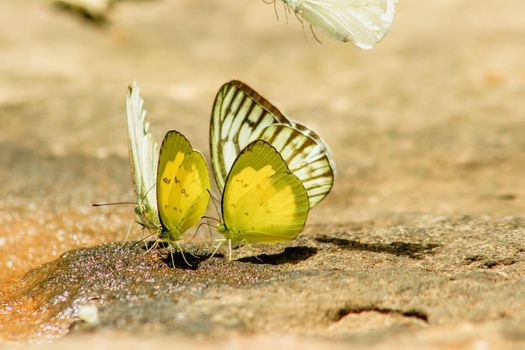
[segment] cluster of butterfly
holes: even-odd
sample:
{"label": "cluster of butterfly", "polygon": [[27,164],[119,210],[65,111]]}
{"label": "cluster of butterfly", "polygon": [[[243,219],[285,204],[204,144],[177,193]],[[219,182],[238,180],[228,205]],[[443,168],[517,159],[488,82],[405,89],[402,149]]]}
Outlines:
{"label": "cluster of butterfly", "polygon": [[[315,132],[303,125],[288,119],[273,105],[247,85],[239,81],[230,81],[222,86],[217,95],[213,106],[210,129],[211,164],[218,189],[222,192],[221,209],[221,218],[216,226],[218,232],[225,236],[218,243],[229,242],[231,259],[231,243],[276,243],[294,239],[303,229],[310,209],[321,201],[330,191],[334,181],[335,165],[327,145]],[[206,211],[211,195],[211,187],[208,169],[203,155],[192,147],[189,141],[179,132],[172,130],[166,134],[159,150],[150,133],[143,101],[140,96],[138,87],[135,83],[129,90],[127,98],[127,111],[131,170],[137,204],[135,210],[140,224],[158,234],[159,240],[177,245],[183,233],[198,223]]]}

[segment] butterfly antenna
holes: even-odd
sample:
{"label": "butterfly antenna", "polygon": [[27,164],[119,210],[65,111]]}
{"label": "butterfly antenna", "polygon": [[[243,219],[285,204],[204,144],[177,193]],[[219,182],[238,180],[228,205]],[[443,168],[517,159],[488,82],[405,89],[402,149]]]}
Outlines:
{"label": "butterfly antenna", "polygon": [[213,220],[219,222],[220,222],[222,221],[218,219],[213,217],[206,216],[202,216],[202,218],[207,219]]}
{"label": "butterfly antenna", "polygon": [[213,226],[214,225],[207,223],[209,222],[201,222],[198,226],[196,230],[192,236],[189,241],[190,242],[194,239],[198,232],[201,227],[201,226],[205,225],[209,226]]}
{"label": "butterfly antenna", "polygon": [[202,218],[206,219],[208,228],[209,235],[210,241],[212,237],[212,233],[211,229],[212,227],[214,228],[217,226],[209,224],[209,221],[207,220],[213,220],[217,222],[218,223],[222,222],[221,221],[215,218],[207,216],[203,216]]}
{"label": "butterfly antenna", "polygon": [[141,199],[142,202],[148,195],[150,191],[154,188],[155,188],[156,184],[153,184],[144,194]]}
{"label": "butterfly antenna", "polygon": [[210,190],[209,189],[207,190],[210,195],[210,196],[212,200],[212,204],[213,202],[216,211],[220,219],[219,222],[222,221],[222,216],[218,208],[218,206],[214,197],[214,196]]}
{"label": "butterfly antenna", "polygon": [[145,194],[144,197],[147,196],[152,189],[155,188],[156,184],[153,184],[148,190]]}
{"label": "butterfly antenna", "polygon": [[211,198],[212,198],[217,201],[221,201],[220,200],[219,196],[212,192],[210,191],[212,190],[208,190],[209,193]]}
{"label": "butterfly antenna", "polygon": [[92,206],[95,207],[105,206],[120,205],[134,205],[137,203],[133,202],[126,201],[122,202],[106,203],[93,203]]}

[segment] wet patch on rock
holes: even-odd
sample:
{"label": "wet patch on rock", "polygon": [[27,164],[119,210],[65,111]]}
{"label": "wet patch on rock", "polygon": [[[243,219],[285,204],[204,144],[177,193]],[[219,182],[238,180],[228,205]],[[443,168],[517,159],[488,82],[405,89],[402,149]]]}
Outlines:
{"label": "wet patch on rock", "polygon": [[328,337],[357,339],[371,333],[376,340],[404,330],[415,330],[440,325],[453,325],[459,322],[511,322],[516,325],[525,324],[521,310],[525,305],[520,291],[524,290],[523,225],[514,219],[460,218],[440,219],[410,216],[398,218],[393,226],[364,227],[338,231],[329,228],[307,230],[297,241],[282,245],[241,246],[235,249],[233,262],[218,253],[212,257],[205,245],[186,245],[184,255],[175,251],[172,261],[169,249],[140,243],[114,243],[66,252],[58,259],[29,272],[1,297],[0,336],[10,339],[52,338],[72,332],[81,333],[112,329],[139,334],[178,334],[182,336],[200,335],[210,339],[236,334],[284,333]]}
{"label": "wet patch on rock", "polygon": [[[272,279],[271,270],[267,267],[254,264],[230,263],[218,257],[201,261],[198,265],[184,268],[170,266],[169,252],[165,249],[146,251],[143,245],[113,243],[92,248],[80,249],[66,252],[58,259],[29,272],[22,278],[0,304],[3,312],[0,317],[11,326],[6,331],[25,328],[27,334],[17,334],[22,338],[31,334],[37,337],[47,336],[51,337],[66,333],[70,325],[77,317],[79,307],[86,305],[100,305],[100,325],[130,325],[132,320],[141,320],[140,324],[158,321],[163,324],[166,316],[170,318],[169,325],[176,325],[178,304],[181,300],[199,298],[210,288],[230,287],[241,288]],[[195,329],[187,322],[182,322],[188,330]],[[190,254],[186,254],[193,259],[197,259]],[[202,323],[206,318],[197,321]]]}

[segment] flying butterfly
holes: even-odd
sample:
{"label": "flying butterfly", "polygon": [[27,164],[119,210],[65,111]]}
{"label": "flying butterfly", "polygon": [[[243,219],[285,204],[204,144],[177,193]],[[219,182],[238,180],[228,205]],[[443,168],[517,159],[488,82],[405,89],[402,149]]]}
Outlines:
{"label": "flying butterfly", "polygon": [[135,212],[137,215],[139,223],[145,227],[157,231],[160,226],[155,189],[158,158],[158,145],[149,131],[149,124],[146,119],[147,114],[144,108],[144,102],[140,95],[140,90],[135,82],[132,87],[129,87],[126,102],[127,117],[129,137],[128,142],[131,174],[136,203]]}
{"label": "flying butterfly", "polygon": [[327,144],[313,131],[304,125],[288,119],[276,107],[242,81],[233,80],[223,85],[218,92],[213,105],[210,129],[210,144],[212,169],[219,190],[223,191],[227,176],[235,160],[242,150],[253,141],[258,139],[266,141],[278,151],[290,169],[303,183],[308,193],[310,207],[315,206],[328,194],[333,185],[335,173],[335,164]]}
{"label": "flying butterfly", "polygon": [[314,27],[319,29],[324,32],[337,41],[344,42],[352,41],[357,47],[364,49],[370,49],[376,45],[384,36],[392,24],[395,13],[395,7],[398,0],[282,0],[287,7],[296,14],[301,21],[304,19]]}
{"label": "flying butterfly", "polygon": [[160,149],[156,186],[157,203],[161,227],[159,235],[161,241],[177,244],[181,235],[200,220],[207,208],[211,189],[209,173],[204,156],[198,151],[193,149],[188,140],[179,132],[172,130],[166,134]]}
{"label": "flying butterfly", "polygon": [[264,140],[255,140],[244,148],[235,160],[226,179],[221,202],[222,220],[217,226],[217,230],[225,237],[221,242],[228,241],[231,261],[231,243],[277,243],[294,239],[302,230],[305,224],[309,210],[308,194],[301,180],[289,170],[286,162],[276,149]]}

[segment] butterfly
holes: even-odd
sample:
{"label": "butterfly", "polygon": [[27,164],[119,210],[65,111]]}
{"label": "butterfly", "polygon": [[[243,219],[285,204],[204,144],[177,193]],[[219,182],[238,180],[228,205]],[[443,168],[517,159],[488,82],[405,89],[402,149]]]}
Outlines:
{"label": "butterfly", "polygon": [[127,103],[127,112],[129,135],[129,144],[130,162],[133,186],[137,205],[135,209],[139,222],[145,227],[159,234],[160,242],[176,243],[182,234],[198,222],[205,211],[209,202],[210,184],[209,172],[205,160],[201,153],[193,149],[188,140],[179,132],[172,130],[166,134],[161,145],[160,150],[149,131],[149,124],[146,120],[146,113],[139,89],[136,83],[128,90]]}
{"label": "butterfly", "polygon": [[131,174],[136,203],[135,212],[138,218],[138,222],[145,227],[156,231],[161,227],[158,212],[155,188],[159,150],[158,145],[149,131],[149,124],[146,118],[147,114],[144,108],[144,102],[140,95],[140,89],[135,82],[128,90],[126,101],[126,107],[129,137],[128,142]]}
{"label": "butterfly", "polygon": [[210,196],[211,184],[207,164],[202,154],[198,151],[193,149],[189,141],[179,132],[172,130],[166,134],[160,148],[158,168],[156,179],[156,187],[157,205],[161,227],[159,235],[161,241],[172,243],[177,242],[181,235],[200,220],[207,208]]}
{"label": "butterfly", "polygon": [[319,29],[338,41],[345,42],[352,41],[354,45],[363,49],[371,49],[381,40],[392,24],[395,13],[395,6],[398,0],[283,0],[284,4],[297,15],[300,20],[304,19],[314,27]]}
{"label": "butterfly", "polygon": [[223,85],[217,93],[212,110],[210,129],[210,144],[212,169],[219,190],[223,191],[227,176],[235,160],[243,148],[255,140],[263,140],[273,146],[287,164],[289,170],[301,180],[308,193],[310,207],[315,206],[329,193],[333,185],[335,174],[335,164],[327,144],[313,131],[304,125],[288,119],[273,105],[263,97],[247,85],[240,81],[234,80]]}
{"label": "butterfly", "polygon": [[310,207],[307,190],[300,179],[290,171],[286,162],[278,151],[264,140],[255,140],[245,147],[236,158],[226,179],[221,202],[222,220],[217,226],[217,231],[225,237],[217,247],[217,250],[222,242],[228,241],[231,261],[231,243],[277,243],[294,239],[302,230],[305,224]]}

